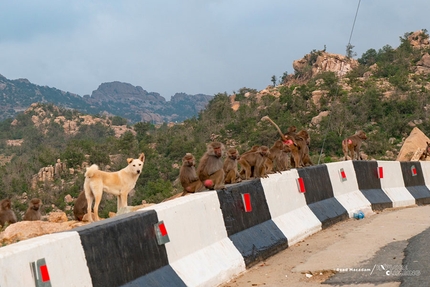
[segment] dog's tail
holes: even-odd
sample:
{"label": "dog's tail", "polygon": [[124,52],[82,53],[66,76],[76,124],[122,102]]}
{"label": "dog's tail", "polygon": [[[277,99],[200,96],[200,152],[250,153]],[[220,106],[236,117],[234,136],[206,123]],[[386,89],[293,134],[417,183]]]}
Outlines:
{"label": "dog's tail", "polygon": [[90,178],[94,175],[95,171],[99,170],[99,167],[95,164],[92,165],[86,169],[85,176],[86,177]]}

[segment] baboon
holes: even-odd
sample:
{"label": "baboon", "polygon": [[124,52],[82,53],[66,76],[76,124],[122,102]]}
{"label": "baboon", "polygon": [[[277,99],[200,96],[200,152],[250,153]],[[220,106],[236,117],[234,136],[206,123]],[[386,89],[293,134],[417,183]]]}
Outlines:
{"label": "baboon", "polygon": [[40,209],[42,205],[42,201],[41,200],[37,198],[33,198],[29,203],[29,206],[24,216],[23,220],[26,221],[32,221],[41,220],[41,213]]}
{"label": "baboon", "polygon": [[288,145],[291,151],[291,166],[297,168],[302,167],[308,165],[312,165],[309,154],[309,149],[310,139],[309,135],[307,131],[303,130],[297,133],[296,132],[296,127],[294,126],[289,127],[287,134],[283,134],[278,125],[272,120],[267,116],[265,116],[260,120],[265,121],[269,121],[277,130],[284,144]]}
{"label": "baboon", "polygon": [[300,151],[302,164],[304,166],[314,165],[313,164],[310,158],[309,153],[310,137],[307,131],[306,130],[302,130],[297,133],[295,137],[297,145],[300,147]]}
{"label": "baboon", "polygon": [[205,187],[202,182],[197,175],[195,167],[195,157],[190,153],[186,153],[182,160],[182,165],[180,170],[179,177],[181,184],[184,190],[182,195],[186,195],[187,193],[191,193],[203,191]]}
{"label": "baboon", "polygon": [[0,224],[3,228],[5,225],[6,224],[10,224],[15,223],[17,222],[17,218],[15,214],[11,208],[11,203],[10,199],[3,199],[0,203]]}
{"label": "baboon", "polygon": [[224,161],[223,169],[225,174],[225,184],[231,184],[242,181],[241,180],[240,175],[238,171],[238,160],[240,156],[239,153],[236,148],[229,148],[227,151],[227,156]]}
{"label": "baboon", "polygon": [[[252,152],[248,153],[242,155],[238,161],[241,166],[241,172],[240,174],[244,173],[244,178],[242,179],[249,180],[252,176],[258,178],[267,177],[266,168],[265,162],[268,157],[270,153],[268,146],[260,146],[256,152]],[[252,168],[254,168],[254,175],[252,175]]]}
{"label": "baboon", "polygon": [[276,172],[287,170],[288,162],[288,155],[291,151],[291,150],[288,145],[284,145],[282,141],[281,140],[277,140],[272,146],[269,150],[270,153],[267,160],[266,161],[267,173]]}
{"label": "baboon", "polygon": [[291,156],[291,150],[289,146],[288,145],[284,145],[278,162],[279,168],[282,171],[289,170],[290,168],[290,164],[289,164]]}
{"label": "baboon", "polygon": [[[253,145],[250,149],[242,153],[241,156],[243,156],[249,153],[256,152],[260,147],[260,145]],[[241,179],[245,178],[245,170],[241,168],[239,172],[240,174]],[[254,167],[251,167],[251,177],[253,177],[254,171]]]}
{"label": "baboon", "polygon": [[87,212],[87,201],[85,195],[85,191],[81,191],[76,200],[74,204],[73,211],[75,219],[79,221],[82,221],[84,216]]}
{"label": "baboon", "polygon": [[352,161],[356,158],[358,159],[356,160],[361,160],[360,150],[362,143],[362,141],[367,139],[367,137],[363,130],[359,130],[353,135],[348,137],[342,141],[342,147],[344,155],[344,159],[347,160],[348,154],[350,155],[351,159]]}
{"label": "baboon", "polygon": [[[212,142],[207,145],[207,150],[200,160],[197,170],[197,174],[199,178],[205,185],[209,189],[225,189],[225,185],[224,180],[225,176],[223,168],[223,156],[225,152],[225,148],[223,144],[219,142]],[[206,185],[208,179],[212,180],[212,185]]]}

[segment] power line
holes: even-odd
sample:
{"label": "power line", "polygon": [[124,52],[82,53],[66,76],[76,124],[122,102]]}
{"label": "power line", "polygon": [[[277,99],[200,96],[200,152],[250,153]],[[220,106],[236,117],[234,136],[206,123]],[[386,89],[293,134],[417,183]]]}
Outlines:
{"label": "power line", "polygon": [[[355,15],[352,26],[350,35],[347,46],[347,52],[351,47],[351,41],[358,13],[361,1],[362,0],[359,0],[358,3]],[[328,128],[327,128],[322,145],[320,153],[318,160],[318,164],[320,164],[321,158],[324,148],[328,132]],[[329,116],[328,124],[330,124],[331,118],[331,113],[330,111]],[[338,94],[339,86],[336,89],[336,95]],[[342,67],[343,69],[343,66]]]}

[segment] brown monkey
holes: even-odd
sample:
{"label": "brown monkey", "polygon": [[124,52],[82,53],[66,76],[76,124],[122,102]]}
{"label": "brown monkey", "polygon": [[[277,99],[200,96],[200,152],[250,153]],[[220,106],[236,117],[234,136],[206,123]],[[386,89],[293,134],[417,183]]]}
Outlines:
{"label": "brown monkey", "polygon": [[313,165],[313,164],[310,158],[309,153],[310,137],[307,131],[305,130],[301,130],[295,135],[296,142],[300,148],[301,160],[302,165],[305,166]]}
{"label": "brown monkey", "polygon": [[85,191],[81,191],[76,200],[74,204],[73,211],[75,219],[79,221],[82,221],[84,216],[87,212],[87,201],[85,195]]}
{"label": "brown monkey", "polygon": [[[197,170],[197,175],[207,188],[212,189],[225,189],[225,185],[224,180],[225,176],[223,168],[223,160],[222,158],[225,152],[225,148],[223,144],[219,142],[212,142],[207,145],[207,150],[200,160]],[[209,178],[212,182],[207,181]]]}
{"label": "brown monkey", "polygon": [[362,144],[362,141],[367,139],[367,137],[363,130],[359,130],[353,135],[348,137],[342,141],[342,147],[344,155],[344,159],[347,160],[348,153],[350,155],[352,161],[356,158],[361,161],[360,149]]}
{"label": "brown monkey", "polygon": [[290,163],[289,165],[291,154],[291,150],[289,146],[288,145],[284,145],[280,157],[279,155],[278,162],[279,170],[283,171],[291,169],[290,168]]}
{"label": "brown monkey", "polygon": [[266,167],[265,163],[270,153],[268,146],[260,146],[258,150],[254,152],[247,153],[242,155],[238,161],[241,166],[241,175],[244,171],[244,179],[247,180],[251,178],[252,176],[252,168],[254,168],[254,175],[253,177],[258,178],[267,177]]}
{"label": "brown monkey", "polygon": [[231,184],[242,181],[241,180],[240,175],[238,171],[238,158],[240,157],[239,153],[236,148],[231,148],[227,150],[227,156],[224,161],[223,169],[225,174],[225,183],[227,184]]}
{"label": "brown monkey", "polygon": [[273,146],[269,149],[270,153],[267,160],[266,161],[267,173],[271,173],[272,171],[277,172],[279,172],[287,169],[287,162],[283,162],[286,160],[284,153],[286,153],[291,152],[291,151],[288,145],[284,145],[282,141],[278,140],[272,145]]}
{"label": "brown monkey", "polygon": [[[243,152],[241,156],[243,156],[249,153],[257,152],[260,147],[260,145],[253,145],[250,149],[244,152]],[[239,172],[240,174],[241,179],[244,179],[245,177],[245,171],[242,167]],[[254,171],[254,167],[251,167],[251,177],[253,177]]]}
{"label": "brown monkey", "polygon": [[179,175],[180,182],[184,189],[182,195],[186,195],[187,193],[191,193],[203,191],[205,187],[197,175],[195,167],[195,157],[190,153],[186,153],[182,160],[182,164]]}
{"label": "brown monkey", "polygon": [[17,222],[17,218],[15,214],[11,208],[11,203],[10,199],[5,199],[0,202],[0,224],[3,228],[6,224],[10,224],[15,223]]}
{"label": "brown monkey", "polygon": [[26,221],[30,221],[41,220],[41,213],[40,209],[42,205],[42,201],[41,200],[37,198],[33,198],[29,203],[29,206],[24,216],[23,220]]}
{"label": "brown monkey", "polygon": [[294,126],[289,127],[287,134],[283,134],[278,125],[272,120],[267,116],[265,116],[260,120],[265,121],[269,121],[277,129],[280,136],[284,144],[288,145],[291,151],[291,163],[292,167],[296,167],[297,168],[302,167],[306,165],[311,165],[312,163],[309,156],[309,148],[310,138],[308,133],[304,130],[300,131],[301,132],[296,133],[296,127]]}

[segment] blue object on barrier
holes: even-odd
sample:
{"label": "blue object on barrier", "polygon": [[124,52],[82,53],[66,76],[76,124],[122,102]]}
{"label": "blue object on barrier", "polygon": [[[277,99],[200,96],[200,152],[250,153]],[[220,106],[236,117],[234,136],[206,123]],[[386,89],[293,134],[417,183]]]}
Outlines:
{"label": "blue object on barrier", "polygon": [[355,213],[353,215],[355,219],[363,219],[365,217],[364,213],[360,210]]}

